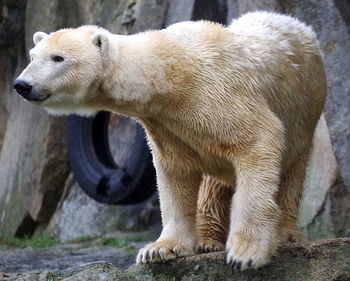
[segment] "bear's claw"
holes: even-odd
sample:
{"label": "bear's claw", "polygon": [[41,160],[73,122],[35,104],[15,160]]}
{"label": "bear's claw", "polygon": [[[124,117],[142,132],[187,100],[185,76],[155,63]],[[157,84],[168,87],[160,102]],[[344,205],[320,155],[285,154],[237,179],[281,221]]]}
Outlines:
{"label": "bear's claw", "polygon": [[233,269],[242,271],[247,269],[252,268],[256,269],[268,263],[271,258],[276,246],[272,240],[265,241],[265,245],[260,243],[259,244],[259,240],[251,239],[240,239],[239,236],[234,236],[228,239],[226,247],[228,252],[227,253],[227,264],[231,266]]}
{"label": "bear's claw", "polygon": [[136,259],[136,263],[140,264],[141,263],[149,263],[166,261],[175,259],[176,258],[189,255],[194,254],[194,252],[191,247],[187,247],[171,239],[168,240],[158,241],[149,244],[140,250],[138,254]]}
{"label": "bear's claw", "polygon": [[248,261],[244,261],[236,259],[228,258],[227,260],[227,264],[233,268],[235,270],[242,270],[242,271],[251,267],[252,267],[252,259],[251,259],[247,262]]}
{"label": "bear's claw", "polygon": [[204,241],[206,242],[202,242],[198,243],[197,247],[196,248],[197,253],[208,253],[213,252],[224,251],[225,249],[224,243],[223,245],[222,243],[215,241]]}

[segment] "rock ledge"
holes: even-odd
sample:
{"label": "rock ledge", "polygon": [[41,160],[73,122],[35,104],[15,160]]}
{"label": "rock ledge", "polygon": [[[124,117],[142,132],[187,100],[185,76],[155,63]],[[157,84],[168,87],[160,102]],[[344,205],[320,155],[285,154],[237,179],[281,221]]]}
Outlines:
{"label": "rock ledge", "polygon": [[271,280],[288,281],[350,281],[350,238],[338,238],[340,239],[318,241],[306,244],[295,244],[281,248],[277,256],[269,265],[257,270],[248,270],[244,272],[236,272],[226,265],[224,252],[205,254],[183,258],[170,262],[160,264],[134,265],[125,270],[123,270],[109,263],[101,262],[86,264],[63,271],[43,272],[35,272],[20,274],[12,274],[4,277],[0,280],[15,281],[44,281],[63,280],[68,281],[103,280],[107,281],[111,280],[140,281],[163,281],[167,280],[182,281],[195,281],[199,280],[214,281],[224,281],[228,280],[245,281],[251,280],[258,281],[262,280],[267,281]]}

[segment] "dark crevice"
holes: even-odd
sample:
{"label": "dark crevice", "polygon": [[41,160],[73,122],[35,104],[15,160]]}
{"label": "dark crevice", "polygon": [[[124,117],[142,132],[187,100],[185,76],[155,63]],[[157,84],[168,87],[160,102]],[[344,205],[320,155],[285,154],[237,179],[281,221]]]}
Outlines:
{"label": "dark crevice", "polygon": [[28,212],[24,217],[22,221],[17,229],[16,233],[15,231],[15,236],[20,237],[32,237],[32,236],[34,233],[36,228],[39,224],[38,222],[34,221],[30,214]]}
{"label": "dark crevice", "polygon": [[106,175],[103,175],[100,179],[99,183],[98,184],[96,187],[96,194],[98,195],[107,196],[108,192],[109,187],[110,189],[109,183],[110,177]]}
{"label": "dark crevice", "polygon": [[210,1],[204,0],[196,0],[194,6],[192,14],[192,20],[208,20],[216,22],[223,24],[226,24],[227,16],[227,1],[225,0],[214,0]]}
{"label": "dark crevice", "polygon": [[334,2],[346,25],[349,33],[350,33],[350,1],[346,0],[335,0]]}
{"label": "dark crevice", "polygon": [[99,161],[109,168],[113,169],[117,169],[118,167],[115,162],[111,153],[110,148],[108,136],[108,125],[110,117],[110,113],[101,111],[95,116],[93,120],[92,135],[92,139],[95,152],[97,157]]}

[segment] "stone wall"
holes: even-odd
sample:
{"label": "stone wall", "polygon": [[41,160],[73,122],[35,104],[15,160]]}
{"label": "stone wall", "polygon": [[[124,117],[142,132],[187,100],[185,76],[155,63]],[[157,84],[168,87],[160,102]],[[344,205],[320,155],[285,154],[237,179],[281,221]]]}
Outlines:
{"label": "stone wall", "polygon": [[[27,26],[25,22],[27,7],[26,1],[2,1],[2,22],[0,26],[0,49],[1,67],[4,67],[4,76],[1,76],[0,89],[1,121],[0,132],[2,146],[0,158],[0,227],[8,232],[21,234],[39,223],[48,219],[52,214],[59,199],[61,187],[68,173],[68,164],[63,140],[64,130],[64,119],[51,119],[44,111],[26,103],[16,96],[12,89],[13,81],[27,63],[25,43],[25,30]],[[47,205],[44,215],[40,205],[42,197],[42,203]],[[36,200],[32,201],[36,193]],[[50,201],[46,200],[51,197]]]}
{"label": "stone wall", "polygon": [[[102,205],[93,201],[81,192],[70,173],[64,140],[65,132],[65,118],[57,118],[49,117],[44,110],[24,102],[12,90],[13,80],[28,62],[27,54],[32,45],[32,35],[37,30],[49,32],[65,26],[75,27],[84,24],[100,24],[115,33],[128,34],[152,28],[160,28],[182,20],[197,19],[207,19],[225,23],[245,12],[261,9],[291,14],[313,26],[318,35],[323,53],[329,89],[325,110],[325,119],[321,119],[315,139],[314,155],[311,161],[305,193],[301,211],[301,223],[312,238],[343,236],[350,227],[349,209],[350,195],[350,42],[350,2],[343,0],[214,0],[210,1],[200,0],[73,0],[22,0],[18,1],[2,0],[0,4],[2,10],[0,17],[0,223],[0,229],[15,234],[30,234],[46,228],[63,240],[85,235],[94,235],[120,227],[133,228],[153,222],[155,217],[159,219],[154,198],[150,201],[134,206],[123,207]],[[75,226],[84,215],[84,229]],[[91,227],[98,221],[102,222],[98,228]]]}

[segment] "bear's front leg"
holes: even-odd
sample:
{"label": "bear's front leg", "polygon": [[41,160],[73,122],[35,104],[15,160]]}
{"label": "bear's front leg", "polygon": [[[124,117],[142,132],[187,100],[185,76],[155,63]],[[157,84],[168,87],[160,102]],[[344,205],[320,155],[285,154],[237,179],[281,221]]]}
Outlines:
{"label": "bear's front leg", "polygon": [[161,167],[156,163],[158,190],[159,188],[160,203],[163,228],[160,236],[157,241],[149,244],[139,251],[136,261],[138,263],[156,262],[170,260],[180,257],[194,254],[195,242],[195,224],[196,206],[201,176],[199,173],[195,172],[190,173],[174,167]]}
{"label": "bear's front leg", "polygon": [[237,179],[236,191],[233,197],[231,208],[230,220],[230,229],[226,245],[227,255],[227,263],[237,270],[244,270],[250,267],[257,268],[269,262],[276,251],[280,240],[278,232],[281,211],[276,201],[276,196],[278,191],[280,172],[282,144],[281,140],[275,135],[268,141],[265,136],[260,138],[260,141],[253,147],[235,159],[235,164]]}

